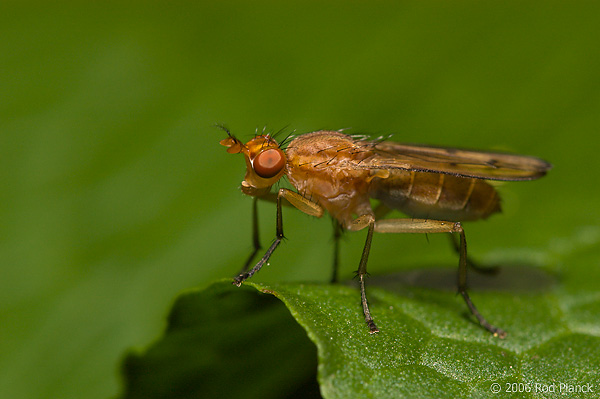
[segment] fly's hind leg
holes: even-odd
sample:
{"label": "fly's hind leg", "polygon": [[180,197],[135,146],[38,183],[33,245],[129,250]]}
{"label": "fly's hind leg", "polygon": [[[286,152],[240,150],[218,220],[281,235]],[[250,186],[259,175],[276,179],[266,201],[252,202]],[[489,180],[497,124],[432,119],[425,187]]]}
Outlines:
{"label": "fly's hind leg", "polygon": [[458,284],[458,288],[459,292],[463,297],[470,311],[478,320],[481,326],[483,327],[495,336],[501,338],[505,338],[507,334],[505,331],[492,325],[481,315],[472,302],[467,292],[467,248],[465,234],[461,224],[456,222],[456,232],[459,232],[460,245],[459,249],[460,253],[459,257]]}
{"label": "fly's hind leg", "polygon": [[470,311],[477,319],[480,325],[494,335],[502,338],[506,338],[506,332],[503,330],[490,324],[479,312],[471,300],[467,292],[467,245],[464,231],[460,222],[450,222],[433,220],[417,219],[390,219],[378,221],[375,225],[375,231],[383,233],[459,233],[459,257],[458,280],[458,290]]}
{"label": "fly's hind leg", "polygon": [[[490,274],[488,275],[497,274],[500,270],[500,266],[488,266],[490,267],[482,266],[475,262],[469,257],[467,256],[466,263],[467,261],[467,265],[477,272],[483,274]],[[460,255],[460,240],[453,234],[449,235],[452,247],[456,253]]]}

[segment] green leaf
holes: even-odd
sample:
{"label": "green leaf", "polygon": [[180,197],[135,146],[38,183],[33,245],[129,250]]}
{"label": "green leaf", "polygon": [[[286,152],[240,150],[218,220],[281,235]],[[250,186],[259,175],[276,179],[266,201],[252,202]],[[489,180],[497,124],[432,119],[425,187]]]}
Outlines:
{"label": "green leaf", "polygon": [[[448,269],[423,269],[370,278],[368,288],[371,310],[381,331],[377,334],[369,334],[363,318],[358,289],[350,283],[337,285],[292,283],[270,284],[248,282],[239,290],[228,281],[218,282],[203,291],[193,291],[180,296],[173,308],[165,336],[144,354],[130,356],[125,364],[126,384],[125,397],[196,397],[179,392],[226,392],[239,397],[252,397],[258,390],[263,397],[281,397],[285,385],[293,390],[303,386],[317,366],[311,362],[313,350],[307,343],[306,336],[293,328],[285,312],[263,294],[271,294],[280,299],[318,349],[318,381],[324,398],[371,397],[375,398],[422,397],[544,397],[593,386],[595,390],[584,397],[597,397],[600,357],[599,319],[600,295],[598,291],[568,290],[570,283],[532,266],[505,265],[497,276],[471,276],[472,298],[486,317],[509,332],[506,340],[495,338],[478,326],[468,314],[461,298],[452,293]],[[593,282],[600,278],[598,269],[589,270],[584,263],[572,264],[575,273],[580,272]],[[585,260],[598,259],[599,249],[594,245],[576,253],[586,253]]]}
{"label": "green leaf", "polygon": [[229,284],[222,283],[213,285],[202,291],[194,291],[181,295],[174,305],[169,318],[169,325],[164,337],[142,356],[131,354],[125,359],[124,368],[126,383],[124,398],[197,398],[201,397],[272,398],[291,397],[294,393],[300,397],[311,397],[318,393],[316,381],[316,351],[301,328],[293,320],[284,306],[272,296],[260,295],[250,287],[235,289]]}

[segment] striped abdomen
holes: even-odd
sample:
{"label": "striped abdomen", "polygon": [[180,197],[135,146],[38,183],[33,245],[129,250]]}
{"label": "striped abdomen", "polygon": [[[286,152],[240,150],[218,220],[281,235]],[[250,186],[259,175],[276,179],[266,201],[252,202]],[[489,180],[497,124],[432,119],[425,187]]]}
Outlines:
{"label": "striped abdomen", "polygon": [[500,200],[496,190],[484,180],[438,173],[393,170],[387,178],[374,178],[371,183],[370,192],[371,197],[379,200],[388,207],[402,212],[414,218],[433,219],[451,221],[464,221],[481,219],[500,211]]}

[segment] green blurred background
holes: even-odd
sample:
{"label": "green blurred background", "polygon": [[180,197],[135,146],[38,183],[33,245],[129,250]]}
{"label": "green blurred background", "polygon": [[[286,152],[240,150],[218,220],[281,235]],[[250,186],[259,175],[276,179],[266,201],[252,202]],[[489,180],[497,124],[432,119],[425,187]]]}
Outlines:
{"label": "green blurred background", "polygon": [[[1,3],[0,10],[0,155],[2,186],[0,193],[0,396],[4,398],[105,398],[119,393],[118,364],[127,348],[144,348],[161,333],[169,306],[178,292],[235,274],[250,249],[250,201],[237,190],[244,173],[242,156],[231,156],[217,143],[224,135],[212,125],[223,122],[243,140],[257,128],[310,130],[350,128],[356,133],[393,134],[396,141],[514,151],[546,158],[556,166],[549,176],[537,182],[503,184],[504,214],[466,227],[472,256],[489,260],[524,258],[541,266],[569,272],[553,255],[600,242],[597,180],[600,116],[600,7],[594,2],[389,2],[174,2],[117,2]],[[270,267],[255,277],[263,281],[325,281],[329,275],[331,223],[286,210],[285,225],[288,240],[274,256]],[[371,274],[456,261],[444,238],[416,236],[375,238],[370,265]],[[342,277],[351,278],[365,237],[350,233],[344,243]],[[263,244],[274,235],[274,206],[260,205]]]}

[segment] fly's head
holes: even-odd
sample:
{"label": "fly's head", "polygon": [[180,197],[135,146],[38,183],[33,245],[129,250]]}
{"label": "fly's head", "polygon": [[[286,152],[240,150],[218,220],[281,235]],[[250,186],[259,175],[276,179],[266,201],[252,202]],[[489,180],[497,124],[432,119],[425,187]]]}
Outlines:
{"label": "fly's head", "polygon": [[247,170],[244,181],[242,181],[241,186],[242,192],[251,196],[261,196],[269,192],[272,185],[276,183],[284,174],[287,159],[285,154],[276,141],[268,134],[262,135],[258,135],[245,144],[236,138],[226,129],[223,129],[227,132],[228,137],[220,141],[220,144],[227,147],[227,152],[232,154],[241,153],[245,156]]}

